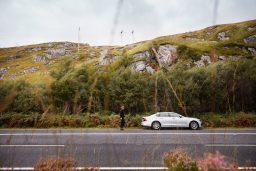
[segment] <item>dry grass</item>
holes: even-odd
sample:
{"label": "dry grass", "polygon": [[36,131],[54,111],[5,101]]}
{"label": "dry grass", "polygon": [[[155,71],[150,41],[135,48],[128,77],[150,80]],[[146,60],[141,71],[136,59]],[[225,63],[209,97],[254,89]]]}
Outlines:
{"label": "dry grass", "polygon": [[238,167],[237,165],[226,160],[225,161],[225,156],[218,152],[214,153],[205,153],[203,159],[199,160],[192,159],[187,152],[181,149],[177,149],[168,152],[164,154],[164,164],[172,171],[223,171],[227,170],[232,171],[238,171]]}
{"label": "dry grass", "polygon": [[[34,169],[38,171],[74,171],[78,169],[75,168],[76,164],[76,161],[74,159],[70,158],[53,157],[49,157],[47,158],[41,159],[34,165]],[[86,171],[96,171],[100,170],[98,168],[88,167],[89,168],[79,169],[79,170]]]}

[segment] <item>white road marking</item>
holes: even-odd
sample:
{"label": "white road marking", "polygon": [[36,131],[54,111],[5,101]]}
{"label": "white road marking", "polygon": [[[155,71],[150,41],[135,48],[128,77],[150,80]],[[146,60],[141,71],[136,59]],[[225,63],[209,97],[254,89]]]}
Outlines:
{"label": "white road marking", "polygon": [[256,170],[256,167],[238,167],[239,170]]}
{"label": "white road marking", "polygon": [[205,146],[210,146],[223,147],[221,146],[226,147],[232,147],[236,146],[241,147],[239,146],[246,147],[255,147],[256,145],[254,144],[205,144]]}
{"label": "white road marking", "polygon": [[[98,167],[98,169],[103,170],[166,170],[169,168],[165,167]],[[34,168],[32,167],[1,167],[0,170],[34,170]],[[255,170],[256,168],[256,167],[238,167],[239,170],[249,169],[251,170]],[[76,168],[71,168],[77,170],[82,170],[90,168],[91,167],[74,167]]]}
{"label": "white road marking", "polygon": [[164,132],[154,133],[156,132],[148,133],[133,133],[129,132],[125,133],[115,133],[111,132],[97,133],[63,133],[57,132],[59,133],[4,133],[0,134],[0,136],[57,136],[55,135],[64,136],[68,136],[73,135],[77,136],[88,135],[256,135],[256,133],[219,133],[199,133],[191,132],[192,133],[185,132],[187,133],[182,132],[168,133]]}
{"label": "white road marking", "polygon": [[3,171],[8,170],[34,170],[34,168],[32,167],[1,167],[0,170],[5,170]]}
{"label": "white road marking", "polygon": [[[166,170],[169,168],[165,167],[95,167],[98,168],[100,170]],[[34,168],[32,167],[1,167],[0,170],[34,170]],[[71,169],[79,170],[83,170],[91,168],[89,167],[75,167]]]}
{"label": "white road marking", "polygon": [[0,147],[65,147],[65,145],[48,145],[42,144],[30,145],[16,144],[14,145],[0,145]]}

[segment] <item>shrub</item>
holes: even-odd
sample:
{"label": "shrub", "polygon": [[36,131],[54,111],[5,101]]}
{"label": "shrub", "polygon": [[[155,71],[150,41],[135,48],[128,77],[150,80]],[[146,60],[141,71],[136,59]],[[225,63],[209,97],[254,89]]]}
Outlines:
{"label": "shrub", "polygon": [[96,127],[101,124],[100,120],[100,116],[97,114],[93,114],[89,115],[89,122],[88,126],[91,127]]}
{"label": "shrub", "polygon": [[232,124],[238,127],[245,127],[243,126],[252,127],[256,127],[256,115],[251,114],[242,112],[241,112],[237,114],[236,117],[235,116]]}
{"label": "shrub", "polygon": [[221,154],[217,151],[216,153],[206,153],[204,154],[204,158],[198,161],[191,159],[191,157],[184,151],[180,149],[175,149],[177,150],[170,151],[164,154],[164,158],[163,158],[165,166],[167,166],[168,167],[170,171],[225,171],[223,170],[237,171],[238,169],[236,165],[232,164],[225,160],[225,156]]}
{"label": "shrub", "polygon": [[[47,158],[41,159],[34,165],[34,170],[43,171],[72,171],[77,170],[74,168],[77,162],[74,159],[70,158],[66,158],[57,157],[51,157]],[[82,170],[86,171],[97,171],[100,169],[96,168],[89,168],[85,169]]]}
{"label": "shrub", "polygon": [[[25,113],[18,113],[10,112],[8,113],[0,113],[0,127],[7,128],[15,127],[18,128],[34,127],[37,128],[62,127],[108,127],[115,128],[119,127],[120,120],[119,115],[114,114],[108,115],[104,115],[96,113],[94,114],[64,114],[60,113],[56,114],[52,113],[40,114],[41,113],[32,112],[24,114]],[[242,112],[237,114],[216,114],[212,113],[201,116],[194,116],[200,118],[203,122],[203,126],[206,127],[256,127],[256,115],[252,113],[244,113]],[[125,116],[125,127],[140,127],[141,115],[133,115],[129,114]]]}
{"label": "shrub", "polygon": [[106,125],[110,127],[115,127],[113,128],[118,127],[119,127],[120,119],[121,118],[117,115],[113,115],[113,114],[109,116],[106,121]]}
{"label": "shrub", "polygon": [[197,171],[198,169],[196,165],[196,162],[192,160],[190,156],[183,150],[181,149],[176,149],[178,150],[170,151],[164,154],[164,164],[170,169],[168,170],[175,171]]}
{"label": "shrub", "polygon": [[66,170],[72,170],[72,167],[74,167],[76,163],[74,159],[68,158],[69,159],[59,158],[50,157],[48,158],[39,160],[34,166],[35,171],[36,170],[45,171],[55,170],[57,171]]}
{"label": "shrub", "polygon": [[236,166],[233,164],[228,163],[230,162],[225,161],[225,156],[221,154],[217,151],[215,154],[209,153],[204,154],[204,158],[197,163],[201,171],[222,171],[227,170],[232,171],[236,171],[238,170]]}
{"label": "shrub", "polygon": [[222,114],[208,113],[204,115],[198,116],[197,117],[201,118],[203,122],[203,126],[206,127],[255,127],[256,125],[256,115],[251,113],[247,113],[241,112],[240,113],[224,114]]}
{"label": "shrub", "polygon": [[42,111],[40,103],[38,100],[37,95],[34,89],[36,88],[30,84],[29,83],[22,80],[23,81],[19,81],[13,82],[15,88],[14,89],[15,93],[16,91],[16,95],[8,109],[10,111],[18,112],[22,113],[29,112],[40,112]]}
{"label": "shrub", "polygon": [[130,114],[128,115],[126,115],[125,118],[126,123],[125,124],[126,127],[136,127],[140,126],[141,118],[141,116],[137,115],[133,116]]}

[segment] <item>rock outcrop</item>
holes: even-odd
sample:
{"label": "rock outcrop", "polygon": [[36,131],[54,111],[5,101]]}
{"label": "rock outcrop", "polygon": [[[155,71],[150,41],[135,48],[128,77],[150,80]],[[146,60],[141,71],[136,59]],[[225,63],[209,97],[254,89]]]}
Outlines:
{"label": "rock outcrop", "polygon": [[100,51],[99,65],[107,65],[113,62],[118,59],[118,56],[114,55],[112,55],[108,54],[108,49],[103,50],[101,53]]}
{"label": "rock outcrop", "polygon": [[32,67],[25,69],[19,73],[21,74],[24,75],[22,74],[27,74],[32,73],[38,70],[38,68],[33,66]]}
{"label": "rock outcrop", "polygon": [[[71,54],[72,52],[71,50],[65,49],[67,48],[63,45],[60,45],[56,47],[52,47],[48,49],[43,53],[42,54],[38,54],[38,53],[33,55],[33,60],[34,62],[38,62],[46,64],[48,64],[50,60],[57,59],[65,56],[66,55]],[[54,46],[51,44],[49,45],[47,46]],[[34,48],[32,49],[36,49],[38,51],[39,49]],[[72,45],[71,43],[70,46]]]}
{"label": "rock outcrop", "polygon": [[255,56],[256,54],[256,49],[251,47],[250,48],[249,46],[248,51],[250,51],[251,54]]}
{"label": "rock outcrop", "polygon": [[221,61],[225,61],[226,57],[224,56],[218,56],[218,59]]}
{"label": "rock outcrop", "polygon": [[103,50],[101,53],[100,51],[99,65],[104,65],[108,64],[108,60],[106,56],[107,56],[108,50],[107,49]]}
{"label": "rock outcrop", "polygon": [[210,56],[206,56],[202,55],[200,58],[200,60],[193,63],[198,67],[201,67],[206,66],[206,65],[211,63]]}
{"label": "rock outcrop", "polygon": [[171,45],[161,45],[163,46],[159,46],[158,51],[157,50],[159,57],[159,62],[160,62],[162,66],[168,66],[172,64],[176,61],[177,57],[177,46]]}
{"label": "rock outcrop", "polygon": [[250,36],[244,39],[244,42],[247,43],[256,43],[256,35],[251,35],[253,36]]}
{"label": "rock outcrop", "polygon": [[15,79],[17,75],[16,74],[16,73],[12,74],[8,77],[11,79]]}
{"label": "rock outcrop", "polygon": [[41,51],[43,49],[40,47],[36,47],[34,48],[30,48],[26,49],[28,53],[29,52],[34,52]]}
{"label": "rock outcrop", "polygon": [[4,76],[8,70],[10,68],[8,67],[3,67],[5,68],[0,68],[0,80],[4,78]]}
{"label": "rock outcrop", "polygon": [[34,55],[33,60],[35,62],[46,63],[44,64],[48,63],[48,59],[49,60],[46,56],[38,55]]}
{"label": "rock outcrop", "polygon": [[142,58],[149,59],[150,57],[150,55],[148,51],[143,51],[145,52],[140,52],[133,55],[133,58],[138,59],[144,59]]}
{"label": "rock outcrop", "polygon": [[20,57],[20,55],[11,55],[7,57],[7,60],[8,62],[13,61]]}
{"label": "rock outcrop", "polygon": [[55,59],[65,55],[65,48],[61,48],[53,49],[55,48],[51,48],[47,50],[45,54],[45,56],[49,59]]}
{"label": "rock outcrop", "polygon": [[146,62],[144,61],[138,61],[132,64],[132,69],[137,72],[141,71],[145,71],[146,67]]}
{"label": "rock outcrop", "polygon": [[230,31],[226,31],[224,32],[220,32],[216,35],[218,35],[218,39],[222,41],[229,40],[230,38],[225,35]]}
{"label": "rock outcrop", "polygon": [[167,44],[165,45],[160,45],[157,50],[154,48],[152,48],[154,54],[152,57],[149,52],[149,51],[140,52],[133,55],[133,58],[135,58],[136,62],[133,63],[131,67],[132,69],[133,70],[137,72],[145,71],[150,73],[154,73],[155,71],[150,65],[153,60],[155,60],[159,65],[159,67],[168,66],[169,66],[176,62],[177,58],[177,46]]}
{"label": "rock outcrop", "polygon": [[155,71],[150,65],[145,62],[147,61],[138,61],[134,63],[131,65],[132,70],[136,72],[147,72],[151,74],[153,74]]}
{"label": "rock outcrop", "polygon": [[252,26],[254,27],[249,27],[248,26],[247,31],[252,31],[256,30],[256,26]]}

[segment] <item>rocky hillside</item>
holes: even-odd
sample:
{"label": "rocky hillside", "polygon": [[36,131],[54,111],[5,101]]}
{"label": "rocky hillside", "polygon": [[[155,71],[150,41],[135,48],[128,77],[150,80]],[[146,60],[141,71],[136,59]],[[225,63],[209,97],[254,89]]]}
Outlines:
{"label": "rocky hillside", "polygon": [[87,44],[80,44],[68,42],[56,42],[9,48],[0,48],[0,79],[5,80],[22,78],[27,80],[32,83],[43,82],[52,78],[49,75],[50,71],[57,67],[61,61],[67,59],[72,59],[76,67],[86,64],[94,66],[98,69],[113,64],[125,56],[129,58],[129,67],[136,72],[146,72],[153,73],[164,67],[169,67],[173,65],[179,60],[185,60],[188,68],[199,67],[203,67],[219,61],[224,61],[230,58],[254,58],[256,55],[256,20],[238,23],[213,26],[197,31],[161,37],[151,40],[124,46],[91,46]]}

